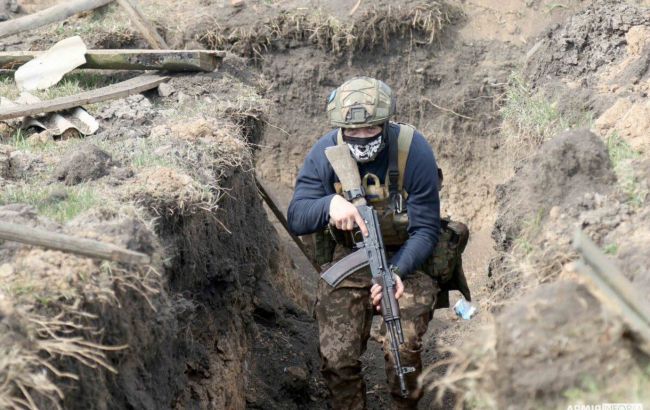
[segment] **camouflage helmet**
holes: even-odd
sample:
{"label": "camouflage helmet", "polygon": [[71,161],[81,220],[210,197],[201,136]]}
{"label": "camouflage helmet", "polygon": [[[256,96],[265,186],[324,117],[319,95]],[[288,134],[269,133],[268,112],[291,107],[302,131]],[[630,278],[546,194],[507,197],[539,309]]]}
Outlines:
{"label": "camouflage helmet", "polygon": [[380,80],[368,77],[356,77],[347,81],[331,93],[327,102],[327,113],[332,127],[351,128],[359,128],[383,124],[389,120],[396,110],[396,99],[390,87]]}

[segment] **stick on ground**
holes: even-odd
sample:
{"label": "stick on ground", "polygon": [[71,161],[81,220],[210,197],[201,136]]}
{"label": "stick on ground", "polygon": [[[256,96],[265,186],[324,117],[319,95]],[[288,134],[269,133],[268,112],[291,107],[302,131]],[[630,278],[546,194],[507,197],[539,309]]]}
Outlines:
{"label": "stick on ground", "polygon": [[77,254],[90,257],[120,262],[136,264],[146,264],[150,263],[150,258],[148,255],[119,247],[113,244],[106,243],[84,238],[80,238],[58,233],[51,232],[46,230],[8,223],[0,222],[0,239],[8,240]]}

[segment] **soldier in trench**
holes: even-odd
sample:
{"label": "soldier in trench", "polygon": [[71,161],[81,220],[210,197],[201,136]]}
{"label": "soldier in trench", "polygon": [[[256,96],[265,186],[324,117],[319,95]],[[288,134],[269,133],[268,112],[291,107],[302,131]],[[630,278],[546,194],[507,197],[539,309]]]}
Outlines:
{"label": "soldier in trench", "polygon": [[[421,353],[423,336],[432,317],[436,299],[441,289],[433,274],[433,255],[441,230],[439,191],[439,171],[431,148],[422,135],[411,126],[390,121],[396,110],[396,99],[392,91],[384,82],[369,77],[358,77],[345,82],[330,95],[327,102],[327,113],[333,130],[320,138],[308,154],[297,178],[294,194],[288,210],[289,227],[297,236],[314,233],[317,264],[326,265],[346,255],[353,244],[350,232],[358,228],[365,234],[367,228],[355,206],[343,197],[340,184],[325,155],[325,148],[339,144],[346,144],[357,163],[368,203],[378,211],[384,242],[396,283],[396,295],[399,299],[405,343],[399,347],[403,366],[414,366],[416,371],[406,376],[409,397],[402,398],[386,336],[384,342],[385,369],[394,407],[400,409],[416,408],[422,392],[416,380],[422,369]],[[331,394],[331,403],[334,409],[366,409],[366,388],[361,371],[360,357],[366,349],[373,317],[381,298],[381,287],[372,284],[370,271],[366,268],[355,272],[334,288],[320,279],[315,312],[319,327],[321,370]]]}

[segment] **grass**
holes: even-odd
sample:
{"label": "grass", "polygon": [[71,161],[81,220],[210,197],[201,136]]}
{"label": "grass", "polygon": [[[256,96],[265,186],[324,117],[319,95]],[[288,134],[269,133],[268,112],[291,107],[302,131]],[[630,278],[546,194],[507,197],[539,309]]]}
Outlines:
{"label": "grass", "polygon": [[625,376],[620,379],[615,381],[607,379],[603,381],[597,381],[593,376],[589,375],[583,377],[579,385],[566,390],[563,395],[569,405],[600,403],[604,401],[611,403],[647,403],[650,397],[647,387],[650,383],[650,366],[644,368],[637,368],[631,369]]}
{"label": "grass", "polygon": [[67,21],[59,23],[54,30],[54,34],[58,40],[77,35],[86,40],[96,37],[99,34],[103,34],[112,41],[118,44],[124,44],[133,42],[136,36],[136,32],[127,16],[117,4],[111,4],[97,12],[95,12],[87,19]]}
{"label": "grass", "polygon": [[[75,71],[65,75],[61,81],[45,90],[34,90],[29,92],[42,100],[47,100],[76,94],[88,90],[99,88],[114,83],[110,76],[103,75],[88,71]],[[13,74],[5,74],[0,74],[0,95],[6,98],[13,100],[17,99],[20,95],[20,91],[17,87],[14,80]]]}
{"label": "grass", "polygon": [[570,113],[563,113],[558,110],[556,101],[552,101],[542,94],[533,90],[525,81],[521,73],[513,72],[510,77],[506,91],[505,102],[501,109],[501,114],[504,121],[504,126],[506,133],[515,136],[517,140],[526,140],[537,146],[550,139],[560,132],[568,128],[587,126],[592,122],[592,116],[590,112]]}
{"label": "grass", "polygon": [[22,185],[6,187],[0,195],[0,204],[23,203],[34,206],[38,211],[41,214],[62,223],[71,219],[101,202],[97,192],[91,187],[82,185],[71,187],[67,187],[61,184],[54,184],[49,186],[39,187]]}
{"label": "grass", "polygon": [[609,157],[617,177],[618,183],[622,191],[627,195],[628,199],[632,205],[638,207],[643,205],[648,194],[647,189],[643,187],[635,175],[633,164],[634,160],[640,157],[640,154],[632,149],[631,146],[614,131],[607,139],[607,147]]}

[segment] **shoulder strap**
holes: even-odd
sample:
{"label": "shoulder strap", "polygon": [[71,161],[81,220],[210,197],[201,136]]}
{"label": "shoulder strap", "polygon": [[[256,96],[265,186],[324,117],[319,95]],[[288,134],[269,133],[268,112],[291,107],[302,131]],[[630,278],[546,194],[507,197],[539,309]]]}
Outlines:
{"label": "shoulder strap", "polygon": [[344,143],[343,139],[342,128],[339,128],[337,134],[337,145],[343,145]]}
{"label": "shoulder strap", "polygon": [[411,125],[398,123],[400,128],[399,133],[396,137],[394,135],[389,141],[389,165],[386,181],[390,194],[397,193],[403,191],[403,183],[406,165],[411,144],[415,129]]}
{"label": "shoulder strap", "polygon": [[400,130],[398,138],[398,161],[399,177],[398,186],[400,191],[404,190],[403,183],[407,161],[409,152],[415,129],[415,128],[408,124],[400,124]]}

